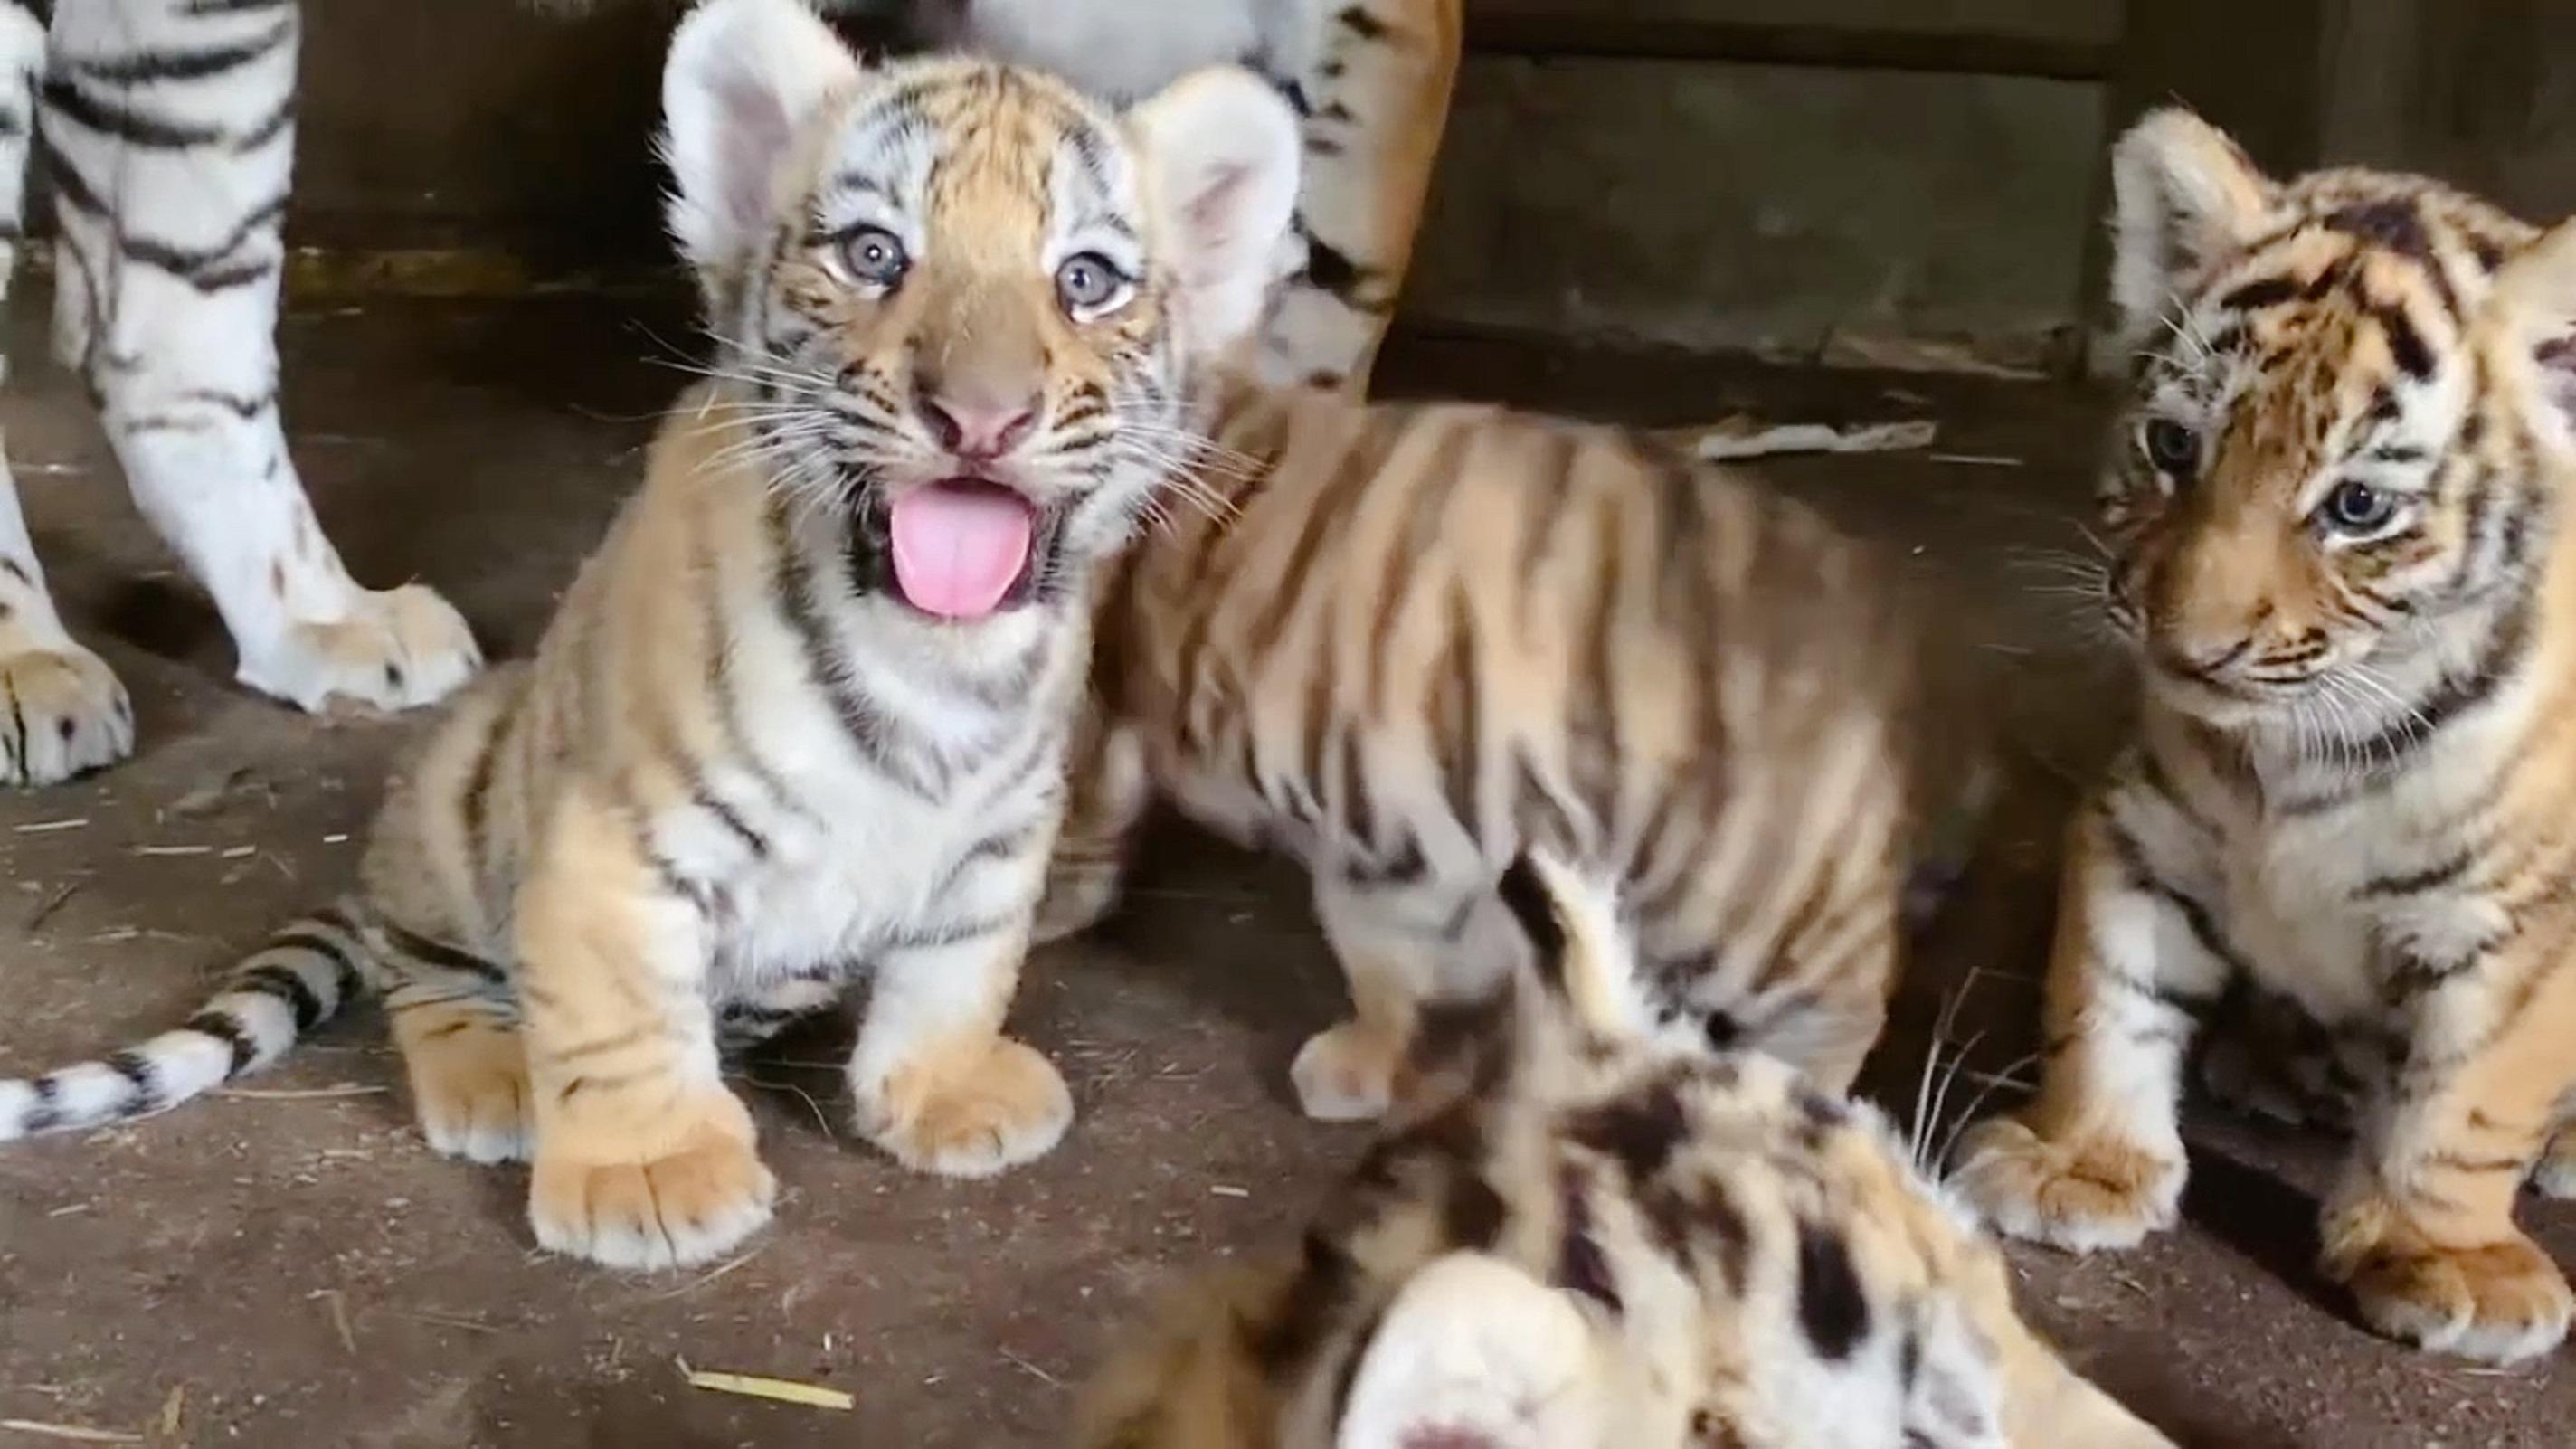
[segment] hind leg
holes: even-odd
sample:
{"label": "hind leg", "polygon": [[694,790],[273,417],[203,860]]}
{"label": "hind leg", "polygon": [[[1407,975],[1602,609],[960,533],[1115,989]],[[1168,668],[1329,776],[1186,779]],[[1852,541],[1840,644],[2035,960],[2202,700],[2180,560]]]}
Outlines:
{"label": "hind leg", "polygon": [[212,598],[236,647],[240,683],[311,710],[335,696],[390,709],[425,704],[448,694],[480,665],[479,653],[463,621],[441,597],[417,584],[380,592],[358,587],[316,521],[287,450],[278,407],[275,332],[283,256],[280,229],[290,190],[299,13],[291,0],[249,5],[167,0],[81,0],[54,6],[50,67],[40,119],[41,153],[58,202],[56,346],[98,397],[104,426],[139,508]]}
{"label": "hind leg", "polygon": [[[15,479],[0,461],[0,785],[43,785],[122,759],[133,744],[131,709],[124,689],[96,654],[72,640],[59,620],[25,525]],[[37,76],[44,62],[44,26],[23,6],[0,0],[0,229],[0,298],[5,298],[16,264]]]}
{"label": "hind leg", "polygon": [[389,994],[387,1005],[397,1046],[403,1055],[418,1120],[432,1148],[442,1154],[485,1163],[524,1160],[533,1147],[533,1122],[527,1061],[515,1010],[500,1001],[439,986],[408,984]]}
{"label": "hind leg", "polygon": [[1316,910],[1343,971],[1354,1009],[1351,1017],[1307,1040],[1292,1064],[1291,1079],[1305,1115],[1323,1121],[1367,1120],[1383,1115],[1391,1105],[1395,1080],[1415,1037],[1425,1002],[1475,999],[1488,994],[1506,977],[1525,942],[1484,881],[1391,883],[1319,868],[1316,877]]}

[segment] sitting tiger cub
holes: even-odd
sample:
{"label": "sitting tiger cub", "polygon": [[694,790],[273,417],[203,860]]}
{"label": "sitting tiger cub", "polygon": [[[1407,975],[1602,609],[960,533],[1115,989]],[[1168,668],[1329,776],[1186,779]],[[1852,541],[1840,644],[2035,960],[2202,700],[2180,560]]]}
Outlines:
{"label": "sitting tiger cub", "polygon": [[673,232],[699,271],[723,357],[656,436],[644,482],[571,588],[529,665],[497,673],[467,697],[391,791],[371,836],[360,898],[281,933],[187,1026],[101,1061],[0,1085],[0,1140],[150,1113],[268,1062],[361,987],[384,990],[424,1128],[438,1150],[484,1161],[534,1154],[530,1215],[542,1245],[615,1265],[660,1266],[708,1258],[766,1221],[774,1190],[745,1107],[719,1079],[719,1048],[836,1001],[862,971],[874,988],[848,1073],[859,1133],[913,1167],[986,1174],[1045,1152],[1068,1126],[1072,1103],[1054,1066],[1002,1033],[1063,798],[1063,755],[1086,669],[1088,575],[1152,498],[1182,391],[1201,359],[1250,332],[1271,281],[1296,190],[1298,134],[1286,104],[1248,72],[1202,72],[1119,117],[1037,72],[936,58],[871,73],[797,0],[710,0],[676,31],[664,81]]}
{"label": "sitting tiger cub", "polygon": [[1458,1014],[1410,1063],[1401,1114],[1306,1235],[1301,1253],[1184,1290],[1154,1329],[1108,1362],[1081,1408],[1080,1449],[1963,1449],[2170,1449],[2171,1441],[2076,1374],[2016,1316],[2003,1258],[1912,1164],[1873,1110],[1824,1097],[1766,1055],[1713,1052],[1697,1033],[1654,1028],[1612,903],[1562,865],[1531,855],[1506,871],[1500,896],[1537,949],[1495,1007]]}
{"label": "sitting tiger cub", "polygon": [[2073,824],[2045,1005],[2045,1066],[2037,1100],[1963,1141],[1962,1186],[2002,1230],[2076,1249],[2125,1247],[2174,1222],[2186,1166],[2176,1115],[2183,1057],[2201,1020],[2240,975],[2302,1009],[2343,1045],[2312,1078],[2330,1090],[2349,1072],[2363,1094],[2358,1143],[2322,1208],[2322,1264],[2379,1330],[2428,1348],[2501,1362],[2549,1351],[2566,1335],[2572,1300],[2564,1275],[2512,1219],[2524,1179],[2563,1196],[2576,1184],[2564,1122],[2576,1095],[2576,809],[2561,793],[2576,764],[2576,428],[2576,222],[2544,233],[2431,180],[2348,169],[2269,180],[2223,135],[2188,114],[2168,110],[2145,119],[2117,146],[2114,298],[2141,362],[2126,434],[2105,476],[2107,615],[2136,644],[2144,691],[2134,742]]}
{"label": "sitting tiger cub", "polygon": [[1307,1042],[1291,1070],[1306,1112],[1322,1119],[1366,1118],[1381,1111],[1423,1003],[1490,991],[1520,940],[1492,897],[1492,881],[1525,842],[1620,876],[1662,1004],[1700,1020],[1718,1041],[1768,1049],[1842,1093],[1879,1036],[1898,971],[1906,877],[1933,817],[1966,792],[1930,788],[1934,768],[1973,788],[1972,756],[1931,737],[1961,715],[1922,707],[1934,675],[1887,562],[1802,505],[1620,431],[1469,405],[1366,405],[1329,393],[1271,388],[1230,370],[1206,390],[1197,497],[1121,559],[1102,595],[1092,715],[1075,753],[1074,798],[1040,915],[1041,940],[1082,928],[1113,906],[1129,839],[1156,789],[1206,826],[1291,848],[1311,868],[1320,920],[1347,977],[1356,1015]]}

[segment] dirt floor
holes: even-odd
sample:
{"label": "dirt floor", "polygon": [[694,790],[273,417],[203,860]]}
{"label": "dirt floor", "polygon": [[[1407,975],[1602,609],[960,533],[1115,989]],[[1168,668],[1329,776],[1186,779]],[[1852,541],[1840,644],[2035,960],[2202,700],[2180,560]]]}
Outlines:
{"label": "dirt floor", "polygon": [[[828,1042],[788,1047],[747,1068],[785,1199],[745,1256],[694,1273],[637,1279],[537,1256],[520,1213],[524,1176],[433,1159],[410,1126],[378,1020],[362,1012],[245,1089],[121,1130],[0,1148],[0,1417],[194,1445],[537,1446],[1050,1445],[1106,1331],[1171,1274],[1288,1233],[1362,1139],[1300,1120],[1283,1093],[1291,1050],[1339,1009],[1338,986],[1293,872],[1171,831],[1127,914],[1093,940],[1043,955],[1017,1012],[1021,1028],[1066,1067],[1082,1116],[1053,1156],[990,1184],[912,1177],[840,1136]],[[386,759],[416,722],[308,720],[235,689],[223,634],[133,514],[73,383],[38,365],[27,305],[11,338],[26,375],[0,414],[65,616],[125,677],[140,715],[140,757],[89,782],[0,800],[0,1070],[26,1070],[170,1023],[263,927],[343,886]],[[1951,1035],[1999,1067],[2027,1043],[2056,828],[2071,786],[2104,752],[2121,694],[2047,560],[2076,550],[2097,417],[2075,394],[2027,385],[1858,374],[1823,379],[1416,341],[1396,347],[1381,374],[1391,389],[1494,395],[1652,423],[1688,423],[1743,401],[1942,420],[1930,452],[1783,463],[1768,474],[1907,546],[1914,565],[1965,586],[1965,637],[2009,668],[2016,785],[1971,889],[1936,930],[1875,1076],[1903,1118],[1939,1004],[1979,970]],[[653,413],[681,383],[679,314],[645,305],[551,302],[505,308],[386,306],[294,316],[285,327],[290,421],[322,515],[362,579],[426,578],[450,593],[496,655],[521,651],[633,473]],[[2017,1250],[2027,1305],[2085,1369],[2190,1445],[2565,1446],[2576,1433],[2576,1377],[2568,1356],[2501,1373],[2413,1355],[2368,1336],[2308,1268],[2314,1195],[2332,1164],[2331,1143],[2204,1118],[2186,1228],[2132,1255],[2081,1260]],[[680,1363],[829,1384],[857,1396],[852,1415],[690,1389]],[[2576,1264],[2576,1211],[2528,1211],[2563,1263]],[[0,1423],[0,1449],[50,1441]]]}

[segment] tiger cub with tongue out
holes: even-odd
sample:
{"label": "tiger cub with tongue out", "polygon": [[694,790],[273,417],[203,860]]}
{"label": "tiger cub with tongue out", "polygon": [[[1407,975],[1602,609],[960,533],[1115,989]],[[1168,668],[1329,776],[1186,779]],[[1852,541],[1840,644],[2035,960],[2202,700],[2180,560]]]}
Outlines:
{"label": "tiger cub with tongue out", "polygon": [[1054,1066],[1001,1033],[1064,800],[1064,746],[1089,656],[1085,579],[1150,502],[1192,372],[1256,322],[1297,194],[1298,131],[1285,103],[1249,73],[1204,71],[1119,116],[1035,72],[941,58],[868,71],[797,0],[710,0],[675,33],[664,79],[672,229],[697,270],[725,358],[654,439],[644,483],[580,573],[529,664],[495,673],[469,694],[388,792],[354,897],[278,933],[184,1026],[98,1061],[0,1084],[0,1139],[139,1117],[262,1066],[362,988],[384,993],[424,1131],[439,1151],[483,1161],[533,1156],[530,1219],[543,1246],[618,1266],[680,1265],[725,1251],[767,1220],[774,1193],[747,1110],[719,1079],[719,1050],[834,1002],[863,969],[874,985],[847,1074],[858,1134],[915,1168],[970,1177],[1041,1155],[1068,1127],[1072,1103]]}

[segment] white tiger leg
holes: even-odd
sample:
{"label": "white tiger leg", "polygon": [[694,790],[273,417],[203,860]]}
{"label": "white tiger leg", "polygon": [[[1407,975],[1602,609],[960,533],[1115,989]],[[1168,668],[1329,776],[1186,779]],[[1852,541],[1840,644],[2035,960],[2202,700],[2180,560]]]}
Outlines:
{"label": "white tiger leg", "polygon": [[374,592],[354,584],[316,521],[288,452],[278,409],[275,331],[282,267],[281,222],[290,197],[299,12],[295,0],[69,0],[56,6],[41,113],[40,150],[59,202],[56,348],[87,380],[138,506],[211,596],[237,648],[241,683],[313,710],[335,695],[389,709],[424,704],[450,693],[480,665],[466,624],[442,598],[421,584]]}
{"label": "white tiger leg", "polygon": [[1306,149],[1298,210],[1307,253],[1282,290],[1262,331],[1261,370],[1272,382],[1340,388],[1361,396],[1409,267],[1448,111],[1461,47],[1461,0],[1359,0],[1355,3],[1281,7],[1271,12],[1315,27],[1315,34],[1273,37],[1274,59],[1299,80],[1291,96],[1301,110]]}
{"label": "white tiger leg", "polygon": [[1291,1065],[1292,1082],[1305,1115],[1322,1121],[1373,1120],[1392,1107],[1396,1078],[1412,1046],[1425,1002],[1477,1000],[1491,993],[1526,951],[1526,939],[1488,885],[1478,878],[1447,882],[1437,877],[1399,883],[1348,874],[1326,864],[1315,872],[1315,901],[1320,922],[1345,976],[1353,1007],[1352,1017],[1308,1039]]}
{"label": "white tiger leg", "polygon": [[[14,477],[0,458],[0,784],[43,785],[120,759],[132,749],[133,723],[129,700],[121,684],[96,655],[70,638],[57,614],[26,527]],[[20,5],[0,3],[0,299],[6,299],[22,235],[23,196],[35,106],[35,82],[44,61],[45,27]]]}

